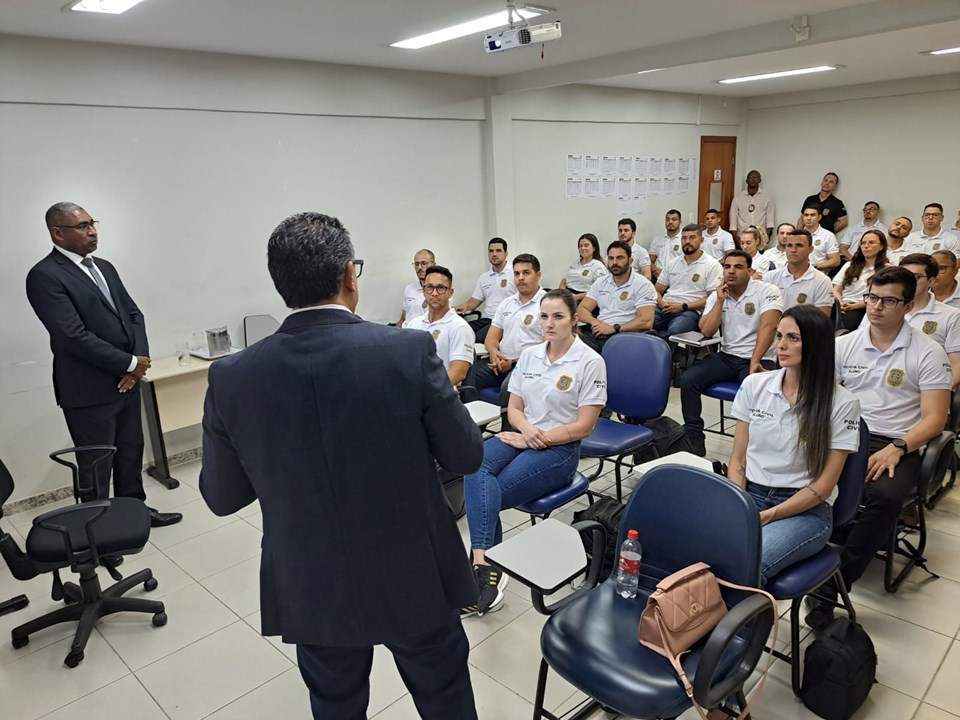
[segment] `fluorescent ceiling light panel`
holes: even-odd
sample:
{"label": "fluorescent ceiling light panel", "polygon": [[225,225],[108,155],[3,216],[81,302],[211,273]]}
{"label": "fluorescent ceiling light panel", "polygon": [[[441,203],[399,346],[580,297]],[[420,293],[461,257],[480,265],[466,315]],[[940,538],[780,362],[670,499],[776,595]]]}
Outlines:
{"label": "fluorescent ceiling light panel", "polygon": [[643,74],[652,73],[660,71],[661,71],[665,68],[653,68],[655,69],[651,69],[639,71],[635,74]]}
{"label": "fluorescent ceiling light panel", "polygon": [[145,0],[82,0],[71,4],[66,8],[72,11],[112,14],[121,14]]}
{"label": "fluorescent ceiling light panel", "polygon": [[719,84],[733,84],[802,75],[825,72],[835,70],[839,66],[825,65],[820,66],[796,69],[792,70],[754,75],[720,80]]}
{"label": "fluorescent ceiling light panel", "polygon": [[[505,10],[435,31],[393,43],[389,46],[404,49],[419,49],[441,43],[505,26],[509,24],[508,12]],[[550,11],[544,8],[536,8],[528,6],[517,10],[517,14],[523,18],[528,19],[542,15]]]}
{"label": "fluorescent ceiling light panel", "polygon": [[944,55],[955,54],[960,53],[960,47],[954,47],[950,48],[928,51],[922,54],[937,55]]}

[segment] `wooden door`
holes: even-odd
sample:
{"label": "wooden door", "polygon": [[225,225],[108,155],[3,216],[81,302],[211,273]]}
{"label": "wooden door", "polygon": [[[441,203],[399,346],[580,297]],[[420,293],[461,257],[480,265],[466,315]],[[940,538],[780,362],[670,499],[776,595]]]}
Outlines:
{"label": "wooden door", "polygon": [[736,136],[701,136],[700,165],[698,192],[698,214],[697,221],[702,223],[705,212],[711,208],[717,209],[721,216],[721,227],[729,228],[729,209],[736,189],[735,174],[736,142]]}

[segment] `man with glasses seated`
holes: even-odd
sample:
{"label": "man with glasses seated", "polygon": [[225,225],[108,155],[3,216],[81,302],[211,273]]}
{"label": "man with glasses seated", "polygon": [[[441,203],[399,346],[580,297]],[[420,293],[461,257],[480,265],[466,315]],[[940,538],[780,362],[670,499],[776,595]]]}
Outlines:
{"label": "man with glasses seated", "polygon": [[938,201],[925,206],[922,215],[922,228],[912,233],[907,237],[906,242],[912,247],[914,252],[932,253],[942,249],[949,250],[955,253],[960,252],[960,239],[947,228],[943,228],[944,212],[943,207]]}
{"label": "man with glasses seated", "polygon": [[940,250],[931,254],[938,266],[938,274],[933,283],[933,289],[936,299],[940,302],[960,310],[960,284],[956,281],[957,271],[957,256],[950,250]]}
{"label": "man with glasses seated", "polygon": [[450,299],[454,291],[452,272],[443,266],[431,266],[425,272],[425,279],[423,289],[427,304],[427,312],[407,322],[403,327],[430,333],[434,340],[437,353],[454,388],[458,388],[466,377],[474,358],[474,333],[469,324],[450,307]]}
{"label": "man with glasses seated", "polygon": [[[910,326],[906,316],[913,310],[917,283],[914,275],[903,267],[886,267],[876,272],[864,297],[869,322],[836,340],[836,369],[838,381],[860,401],[862,418],[870,430],[870,453],[861,512],[847,537],[842,554],[842,572],[847,588],[860,578],[877,551],[886,543],[906,500],[915,489],[921,462],[920,449],[943,431],[950,402],[951,368],[944,350],[931,338]],[[832,619],[833,607],[826,603],[815,603],[805,620],[814,629],[823,629]]]}
{"label": "man with glasses seated", "polygon": [[403,289],[402,312],[397,327],[403,327],[405,322],[423,314],[426,310],[427,304],[423,291],[423,287],[426,269],[436,264],[434,253],[428,249],[421,249],[414,255],[413,266],[418,280],[409,284]]}

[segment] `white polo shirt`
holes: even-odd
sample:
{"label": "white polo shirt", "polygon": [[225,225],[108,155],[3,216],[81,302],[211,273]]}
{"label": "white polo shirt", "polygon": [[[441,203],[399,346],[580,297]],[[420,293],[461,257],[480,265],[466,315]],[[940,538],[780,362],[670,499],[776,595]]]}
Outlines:
{"label": "white polo shirt", "polygon": [[832,307],[834,303],[833,289],[830,279],[822,272],[813,267],[811,257],[811,263],[805,273],[799,278],[794,278],[787,266],[763,274],[763,280],[772,284],[779,288],[782,294],[785,309],[802,304],[811,304],[817,307]]}
{"label": "white polo shirt", "polygon": [[596,301],[599,310],[598,319],[609,324],[622,324],[636,319],[637,311],[643,307],[656,307],[657,293],[652,283],[637,272],[631,270],[629,279],[622,285],[617,285],[614,276],[609,274],[598,279],[585,296]]}
{"label": "white polo shirt", "polygon": [[718,226],[715,234],[711,234],[705,229],[703,235],[702,250],[716,259],[719,260],[723,257],[724,253],[735,248],[735,244],[732,234]]}
{"label": "white polo shirt", "polygon": [[668,287],[663,299],[669,303],[689,303],[704,299],[722,283],[722,269],[718,261],[704,252],[697,261],[688,264],[684,255],[675,259],[666,267],[658,278],[657,284]]}
{"label": "white polo shirt", "polygon": [[786,256],[784,251],[780,250],[778,246],[775,245],[763,252],[761,256],[762,261],[772,263],[777,268],[785,266],[787,261]]}
{"label": "white polo shirt", "polygon": [[860,403],[862,419],[866,422],[871,433],[890,438],[901,438],[920,422],[920,392],[932,390],[950,390],[952,385],[951,369],[945,352],[936,342],[917,331],[906,322],[890,348],[881,353],[871,342],[869,323],[865,323],[855,331],[836,339],[836,372],[840,383],[854,394]]}
{"label": "white polo shirt", "polygon": [[597,279],[608,274],[606,265],[601,260],[593,259],[585,264],[578,262],[570,265],[565,276],[567,289],[573,292],[582,293],[588,291]]}
{"label": "white polo shirt", "polygon": [[889,265],[895,266],[899,266],[901,260],[906,256],[913,253],[920,253],[925,252],[922,246],[915,246],[908,236],[898,249],[893,249],[888,245],[886,252],[887,261]]}
{"label": "white polo shirt", "polygon": [[811,233],[812,239],[813,251],[809,258],[810,265],[813,265],[827,259],[828,254],[839,253],[839,245],[836,236],[830,231],[818,225],[817,230]]}
{"label": "white polo shirt", "polygon": [[473,363],[474,355],[475,335],[468,323],[451,308],[443,317],[436,321],[431,323],[427,312],[404,323],[404,328],[423,331],[431,334],[435,342],[437,353],[443,364],[445,369],[449,370],[451,362],[457,360]]}
{"label": "white polo shirt", "polygon": [[650,247],[649,252],[657,255],[656,267],[661,270],[669,265],[675,258],[683,256],[681,244],[681,233],[678,231],[677,235],[672,238],[665,234],[661,235],[654,239]]}
{"label": "white polo shirt", "polygon": [[960,254],[960,238],[941,225],[941,230],[937,233],[933,235],[925,235],[922,230],[917,230],[908,235],[903,245],[909,244],[915,248],[914,252],[922,252],[930,255],[938,250],[950,250],[956,254]]}
{"label": "white polo shirt", "polygon": [[859,277],[848,285],[840,287],[843,282],[846,273],[851,263],[847,262],[840,269],[834,278],[835,284],[839,289],[842,301],[850,303],[863,302],[863,295],[868,292],[869,282],[875,272],[875,268],[866,266],[862,269]]}
{"label": "white polo shirt", "polygon": [[518,291],[501,302],[492,321],[492,325],[502,330],[502,336],[499,346],[500,352],[508,358],[513,360],[519,358],[522,351],[529,346],[543,342],[542,330],[539,322],[540,312],[540,302],[546,291],[539,287],[537,291],[526,303],[521,302]]}
{"label": "white polo shirt", "polygon": [[651,266],[650,256],[648,250],[643,246],[636,242],[632,245],[631,252],[631,258],[632,268],[638,272],[643,268]]}
{"label": "white polo shirt", "polygon": [[528,422],[542,430],[548,430],[574,422],[581,406],[605,406],[607,395],[606,368],[602,357],[588,346],[578,336],[564,355],[551,363],[547,355],[547,342],[525,348],[509,378],[508,392],[520,396],[524,403],[524,414]]}
{"label": "white polo shirt", "polygon": [[423,314],[426,310],[427,305],[422,287],[419,280],[404,287],[403,294],[404,323],[418,316]]}
{"label": "white polo shirt", "polygon": [[849,255],[853,255],[859,247],[860,240],[865,232],[869,230],[877,230],[886,235],[888,229],[886,225],[878,221],[872,225],[867,225],[860,223],[848,231],[842,242],[848,245]]}
{"label": "white polo shirt", "polygon": [[504,265],[502,270],[498,272],[491,268],[480,276],[470,297],[483,302],[482,317],[492,320],[500,303],[505,299],[516,292],[514,284],[512,264],[508,260]]}
{"label": "white polo shirt", "polygon": [[936,300],[931,292],[930,297],[926,306],[921,310],[915,310],[905,316],[912,328],[935,340],[947,353],[960,352],[960,311]]}
{"label": "white polo shirt", "polygon": [[[756,346],[760,319],[764,312],[771,310],[783,311],[782,297],[777,287],[766,282],[750,279],[744,292],[739,299],[734,299],[729,295],[725,298],[722,310],[721,329],[721,350],[725,353],[750,360]],[[711,293],[707,300],[704,310],[704,316],[717,304],[717,293]]]}
{"label": "white polo shirt", "polygon": [[953,293],[949,297],[943,301],[940,301],[944,304],[955,308],[960,309],[960,282],[957,282],[957,286]]}
{"label": "white polo shirt", "polygon": [[[800,489],[809,485],[816,479],[809,475],[805,457],[798,447],[797,438],[800,432],[796,407],[791,405],[784,395],[782,389],[785,370],[752,374],[746,377],[741,384],[732,406],[732,417],[749,424],[749,432],[746,459],[746,476],[749,481],[769,487]],[[851,452],[859,449],[860,403],[850,391],[840,386],[835,386],[830,427],[830,449]],[[836,486],[827,501],[831,505],[837,494]]]}

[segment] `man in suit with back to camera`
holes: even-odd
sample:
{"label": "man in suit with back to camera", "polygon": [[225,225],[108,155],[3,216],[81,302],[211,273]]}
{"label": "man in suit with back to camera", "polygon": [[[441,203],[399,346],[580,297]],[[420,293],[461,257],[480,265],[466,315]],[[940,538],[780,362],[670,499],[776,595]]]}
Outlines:
{"label": "man in suit with back to camera", "polygon": [[209,507],[218,515],[229,515],[258,499],[262,510],[261,605],[263,634],[296,644],[300,671],[309,691],[314,718],[356,720],[366,717],[374,644],[388,647],[423,719],[473,720],[477,717],[467,663],[469,647],[458,609],[477,602],[477,586],[459,533],[438,481],[437,466],[459,475],[474,472],[483,460],[480,434],[450,383],[430,333],[409,331],[366,322],[355,314],[359,298],[357,264],[349,234],[337,219],[315,212],[289,216],[274,230],[268,241],[268,268],[278,292],[292,311],[276,333],[243,352],[211,365],[203,422],[204,438],[200,490]]}
{"label": "man in suit with back to camera", "polygon": [[[145,500],[141,471],[144,445],[141,420],[139,382],[151,365],[143,314],[129,295],[112,263],[92,256],[98,245],[97,223],[81,206],[63,201],[48,208],[44,220],[55,248],[29,271],[25,286],[30,304],[49,333],[53,360],[53,383],[57,403],[62,409],[74,446],[113,445],[117,448],[112,465],[114,495]],[[110,472],[95,477],[95,459],[82,452],[77,454],[80,477],[81,500],[95,500],[109,496]],[[183,517],[178,513],[160,513],[150,508],[151,523],[154,527],[176,523]]]}

